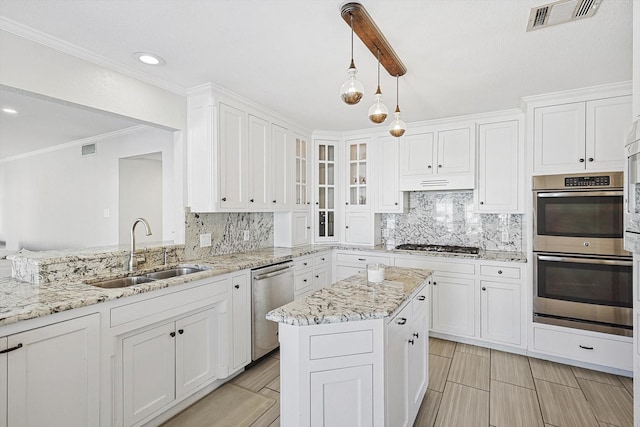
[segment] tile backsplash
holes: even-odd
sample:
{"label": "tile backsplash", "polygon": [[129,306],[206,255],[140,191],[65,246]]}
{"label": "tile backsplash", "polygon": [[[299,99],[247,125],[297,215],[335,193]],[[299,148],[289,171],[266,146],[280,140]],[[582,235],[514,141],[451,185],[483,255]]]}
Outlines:
{"label": "tile backsplash", "polygon": [[[185,246],[184,259],[199,259],[211,256],[244,251],[273,246],[273,234],[274,230],[273,213],[192,213],[187,209],[185,216]],[[211,233],[211,247],[200,247],[200,234]],[[244,240],[244,230],[249,231],[249,240]]]}
{"label": "tile backsplash", "polygon": [[387,233],[389,237],[382,237],[382,242],[390,246],[406,243],[475,246],[485,250],[522,251],[525,246],[523,239],[523,214],[483,214],[474,212],[473,191],[451,192],[425,192],[411,192],[409,198],[409,211],[404,214],[381,214],[383,236]]}

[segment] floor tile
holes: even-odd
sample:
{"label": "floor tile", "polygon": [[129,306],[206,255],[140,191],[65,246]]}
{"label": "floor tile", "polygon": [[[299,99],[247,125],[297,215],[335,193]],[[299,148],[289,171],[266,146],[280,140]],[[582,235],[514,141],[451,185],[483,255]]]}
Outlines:
{"label": "floor tile", "polygon": [[525,427],[543,427],[543,422],[537,397],[536,390],[525,388],[514,385],[492,380],[491,382],[490,403],[490,420],[491,426],[500,427],[510,427],[514,426]]}
{"label": "floor tile", "polygon": [[429,337],[429,353],[434,354],[445,357],[452,358],[455,350],[456,344],[455,342],[442,340],[437,338]]}
{"label": "floor tile", "polygon": [[535,379],[535,384],[542,412],[543,418],[545,422],[555,426],[570,427],[599,427],[595,417],[592,412],[582,392],[579,388],[574,388],[551,382],[543,381]]}
{"label": "floor tile", "polygon": [[584,394],[589,405],[598,421],[624,427],[629,426],[633,426],[633,399],[626,391],[623,387],[618,387],[594,381],[578,378],[578,382]]}
{"label": "floor tile", "polygon": [[435,427],[450,427],[454,426],[475,427],[486,427],[489,422],[489,392],[451,382],[447,382],[435,423]]}
{"label": "floor tile", "polygon": [[493,350],[491,350],[491,379],[531,389],[534,389],[534,383],[528,358],[524,356]]}
{"label": "floor tile", "polygon": [[579,387],[572,370],[569,366],[548,361],[529,357],[529,360],[532,372],[533,378],[568,386],[571,387],[578,388]]}
{"label": "floor tile", "polygon": [[455,348],[455,352],[462,352],[476,355],[484,357],[490,357],[490,349],[463,343],[457,343]]}
{"label": "floor tile", "polygon": [[450,368],[451,362],[452,360],[448,358],[432,354],[429,354],[429,380],[428,389],[439,392],[444,392],[445,384]]}
{"label": "floor tile", "polygon": [[490,359],[482,356],[477,356],[472,354],[455,352],[447,380],[453,382],[484,390],[489,391],[490,371]]}
{"label": "floor tile", "polygon": [[271,407],[259,418],[249,427],[270,427],[277,419],[279,425],[280,405],[280,393],[274,391],[267,388],[263,388],[259,393],[268,397],[276,401],[275,405]]}
{"label": "floor tile", "polygon": [[426,395],[421,405],[415,421],[413,427],[434,427],[435,421],[441,401],[443,393],[438,392],[428,389]]}
{"label": "floor tile", "polygon": [[618,378],[626,390],[633,396],[633,379],[628,377],[622,376],[618,376]]}
{"label": "floor tile", "polygon": [[274,391],[279,392],[280,392],[280,377],[278,374],[278,376],[265,386],[266,387]]}
{"label": "floor tile", "polygon": [[623,386],[622,384],[616,375],[606,373],[578,367],[571,367],[572,371],[576,378],[581,379],[579,378],[586,379],[592,381],[603,383],[619,387]]}
{"label": "floor tile", "polygon": [[231,381],[232,383],[256,392],[260,391],[264,387],[279,375],[279,360],[271,357],[267,357],[257,365],[253,366]]}

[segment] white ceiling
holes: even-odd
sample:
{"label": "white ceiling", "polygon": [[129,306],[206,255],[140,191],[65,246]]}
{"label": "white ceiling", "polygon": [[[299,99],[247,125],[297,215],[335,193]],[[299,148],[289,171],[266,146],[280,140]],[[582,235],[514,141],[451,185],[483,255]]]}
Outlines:
{"label": "white ceiling", "polygon": [[[164,81],[184,90],[210,81],[277,111],[309,129],[343,131],[371,127],[366,115],[376,87],[376,60],[356,36],[354,58],[367,94],[358,106],[346,106],[339,98],[339,88],[348,75],[350,31],[338,12],[343,1],[324,0],[0,0],[0,15]],[[631,0],[603,0],[594,17],[530,32],[525,32],[530,9],[549,2],[542,0],[363,0],[364,5],[408,69],[407,74],[400,79],[400,104],[405,121],[410,122],[514,108],[523,96],[631,80],[632,26]],[[154,68],[136,62],[131,53],[140,51],[155,52],[166,60],[166,66]],[[395,81],[383,69],[382,80],[383,99],[391,111],[395,104]]]}

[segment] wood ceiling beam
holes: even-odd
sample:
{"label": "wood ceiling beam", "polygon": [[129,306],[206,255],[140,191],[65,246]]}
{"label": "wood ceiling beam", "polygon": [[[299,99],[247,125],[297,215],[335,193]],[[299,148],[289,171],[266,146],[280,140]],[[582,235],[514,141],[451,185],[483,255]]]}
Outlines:
{"label": "wood ceiling beam", "polygon": [[387,71],[392,76],[401,76],[408,72],[406,68],[382,33],[366,10],[360,3],[352,2],[344,5],[341,9],[341,15],[347,24],[351,27],[351,14],[353,17],[353,30],[365,45],[377,59],[379,49],[380,53],[380,63]]}

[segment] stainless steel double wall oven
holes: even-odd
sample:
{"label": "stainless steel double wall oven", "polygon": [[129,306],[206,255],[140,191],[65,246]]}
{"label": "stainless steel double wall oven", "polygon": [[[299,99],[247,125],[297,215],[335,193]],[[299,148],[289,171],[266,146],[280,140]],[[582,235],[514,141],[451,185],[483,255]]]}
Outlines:
{"label": "stainless steel double wall oven", "polygon": [[623,235],[624,231],[623,172],[603,173],[537,176],[533,177],[534,217],[534,292],[533,305],[535,322],[552,324],[628,336],[632,336],[632,255],[624,250]]}

